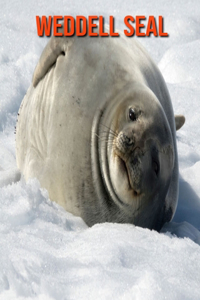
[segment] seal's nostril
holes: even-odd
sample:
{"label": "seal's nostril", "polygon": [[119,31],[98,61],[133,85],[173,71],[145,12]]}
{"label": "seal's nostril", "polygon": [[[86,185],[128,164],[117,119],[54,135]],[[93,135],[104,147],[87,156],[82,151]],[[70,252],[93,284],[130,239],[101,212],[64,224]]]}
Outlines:
{"label": "seal's nostril", "polygon": [[127,143],[130,144],[130,140],[131,142],[130,138],[127,137]]}
{"label": "seal's nostril", "polygon": [[133,140],[127,136],[125,134],[124,136],[124,143],[128,145],[129,146],[133,144]]}

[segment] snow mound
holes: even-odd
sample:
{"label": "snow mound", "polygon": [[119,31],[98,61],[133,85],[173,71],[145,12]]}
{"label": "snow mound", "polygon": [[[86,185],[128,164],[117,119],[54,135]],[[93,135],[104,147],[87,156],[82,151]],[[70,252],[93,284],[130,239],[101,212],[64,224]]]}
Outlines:
{"label": "snow mound", "polygon": [[1,189],[0,203],[1,207],[0,216],[1,223],[0,230],[0,254],[1,260],[0,279],[0,293],[2,299],[109,299],[133,299],[133,294],[135,299],[165,299],[164,295],[168,295],[169,299],[198,299],[200,295],[199,285],[200,279],[200,255],[199,246],[193,242],[189,238],[199,242],[200,237],[192,226],[187,224],[181,225],[168,225],[167,229],[176,234],[189,237],[182,239],[177,238],[168,233],[162,234],[128,224],[98,224],[89,229],[81,219],[73,216],[48,199],[47,192],[41,189],[37,180],[31,180],[27,185],[21,180],[20,182],[10,185]]}

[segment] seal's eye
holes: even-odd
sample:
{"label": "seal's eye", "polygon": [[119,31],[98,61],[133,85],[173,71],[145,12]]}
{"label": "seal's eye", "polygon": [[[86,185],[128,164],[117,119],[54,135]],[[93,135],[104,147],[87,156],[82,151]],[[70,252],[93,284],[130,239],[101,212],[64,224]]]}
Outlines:
{"label": "seal's eye", "polygon": [[134,110],[135,109],[130,108],[129,111],[129,117],[131,121],[136,121],[136,114]]}

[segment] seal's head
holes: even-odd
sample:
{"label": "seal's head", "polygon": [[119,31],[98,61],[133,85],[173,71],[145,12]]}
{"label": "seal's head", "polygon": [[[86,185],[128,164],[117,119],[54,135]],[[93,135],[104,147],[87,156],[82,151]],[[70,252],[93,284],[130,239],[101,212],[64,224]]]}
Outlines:
{"label": "seal's head", "polygon": [[134,224],[139,226],[158,229],[156,222],[163,217],[158,215],[164,211],[165,200],[169,186],[174,164],[174,149],[172,136],[170,127],[163,109],[155,95],[147,88],[134,88],[133,92],[127,92],[122,102],[118,97],[115,110],[109,110],[106,118],[108,131],[107,139],[102,142],[107,143],[107,146],[101,144],[101,154],[104,167],[107,168],[109,176],[105,176],[105,182],[112,198],[121,209],[131,217]]}

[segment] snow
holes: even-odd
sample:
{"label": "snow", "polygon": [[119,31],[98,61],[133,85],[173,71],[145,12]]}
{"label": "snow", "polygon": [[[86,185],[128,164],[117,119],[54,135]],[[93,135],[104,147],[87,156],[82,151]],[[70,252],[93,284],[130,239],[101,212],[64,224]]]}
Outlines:
{"label": "snow", "polygon": [[[199,119],[200,83],[200,60],[199,56],[200,40],[200,22],[199,17],[200,5],[198,0],[171,1],[157,0],[135,1],[109,0],[95,1],[88,0],[52,1],[13,1],[1,2],[0,28],[1,34],[0,57],[0,228],[0,299],[37,299],[41,300],[88,299],[200,299],[200,183],[200,123]],[[118,29],[124,30],[123,20],[126,15],[163,15],[165,22],[165,29],[169,34],[169,38],[141,38],[140,42],[144,45],[158,65],[167,83],[171,96],[175,113],[186,115],[186,124],[177,134],[180,171],[180,191],[178,208],[172,223],[164,225],[162,234],[128,224],[98,224],[90,228],[79,218],[72,215],[48,199],[48,193],[40,187],[36,178],[26,183],[21,178],[15,162],[15,140],[14,129],[18,110],[23,97],[29,87],[34,69],[41,52],[47,42],[47,38],[39,38],[37,34],[35,16],[40,15],[104,15],[108,21],[108,15],[114,15]]]}

